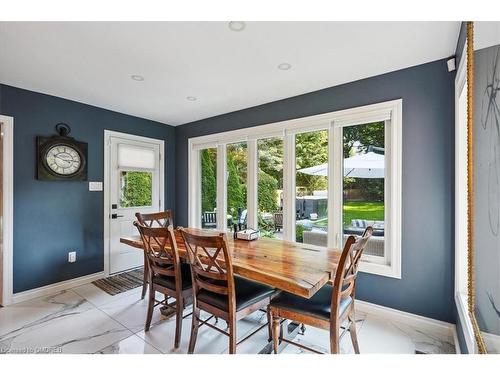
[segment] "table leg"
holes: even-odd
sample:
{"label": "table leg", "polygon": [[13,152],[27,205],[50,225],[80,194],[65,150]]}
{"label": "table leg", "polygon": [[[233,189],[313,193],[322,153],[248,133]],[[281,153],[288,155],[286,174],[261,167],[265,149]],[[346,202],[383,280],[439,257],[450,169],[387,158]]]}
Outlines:
{"label": "table leg", "polygon": [[[299,334],[303,334],[305,328],[300,323],[288,320],[284,320],[281,324],[280,335],[280,339],[284,338],[291,341]],[[271,340],[258,354],[269,354],[273,353],[273,344]],[[281,341],[279,347],[279,353],[288,346],[288,343]]]}

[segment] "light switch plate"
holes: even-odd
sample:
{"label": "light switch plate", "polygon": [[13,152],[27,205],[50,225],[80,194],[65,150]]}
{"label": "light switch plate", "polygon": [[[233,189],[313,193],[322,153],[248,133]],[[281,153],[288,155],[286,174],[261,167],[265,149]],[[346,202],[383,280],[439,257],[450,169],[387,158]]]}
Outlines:
{"label": "light switch plate", "polygon": [[89,191],[103,191],[103,183],[101,182],[89,182]]}

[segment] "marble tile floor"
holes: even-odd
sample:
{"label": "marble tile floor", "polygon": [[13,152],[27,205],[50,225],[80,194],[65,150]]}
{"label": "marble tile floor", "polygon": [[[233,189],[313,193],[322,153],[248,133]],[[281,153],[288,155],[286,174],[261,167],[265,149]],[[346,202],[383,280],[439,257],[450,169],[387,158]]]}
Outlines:
{"label": "marble tile floor", "polygon": [[[90,283],[72,289],[6,307],[0,309],[0,353],[75,353],[136,354],[186,353],[189,341],[191,317],[183,319],[182,335],[180,348],[175,350],[173,346],[175,323],[175,317],[164,318],[156,307],[150,331],[145,332],[143,327],[148,303],[140,298],[140,287],[112,297]],[[374,316],[358,313],[358,336],[361,353],[402,353],[411,354],[418,350],[427,353],[456,353],[451,335],[440,335],[398,322],[390,321]],[[228,338],[207,326],[200,328],[195,353],[214,354],[227,353]],[[329,332],[311,327],[307,327],[304,335],[297,335],[296,341],[326,353],[329,346]],[[267,329],[263,329],[237,347],[237,352],[243,354],[256,354],[267,344]],[[257,312],[238,322],[238,337],[243,338],[266,320],[265,313]],[[347,333],[341,343],[342,353],[354,353],[349,337]],[[288,345],[282,352],[291,354],[310,353],[296,346]],[[219,319],[218,326],[225,330],[227,324]]]}

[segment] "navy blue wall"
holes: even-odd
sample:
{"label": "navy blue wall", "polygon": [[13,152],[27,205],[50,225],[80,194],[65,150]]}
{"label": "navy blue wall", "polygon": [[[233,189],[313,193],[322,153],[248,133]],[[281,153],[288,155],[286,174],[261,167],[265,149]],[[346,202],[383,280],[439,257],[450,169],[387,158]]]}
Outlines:
{"label": "navy blue wall", "polygon": [[179,225],[187,225],[187,176],[188,138],[203,135],[350,108],[399,98],[403,98],[403,211],[402,234],[402,280],[362,273],[359,281],[357,295],[360,299],[409,312],[449,322],[455,322],[453,295],[453,180],[454,158],[453,152],[454,134],[454,73],[448,73],[445,59],[434,62],[318,91],[211,118],[176,127],[176,220]]}
{"label": "navy blue wall", "polygon": [[[174,207],[175,129],[167,125],[51,96],[7,86],[0,85],[0,113],[14,117],[14,285],[14,293],[93,273],[103,271],[103,192],[88,192],[88,182],[55,182],[39,181],[35,179],[36,167],[35,136],[40,135],[53,135],[55,123],[64,122],[71,126],[72,136],[79,140],[88,142],[88,181],[103,181],[103,153],[104,129],[119,131],[165,140],[166,161],[165,172],[165,197],[166,207]],[[77,262],[72,264],[67,262],[68,249],[77,250]]]}

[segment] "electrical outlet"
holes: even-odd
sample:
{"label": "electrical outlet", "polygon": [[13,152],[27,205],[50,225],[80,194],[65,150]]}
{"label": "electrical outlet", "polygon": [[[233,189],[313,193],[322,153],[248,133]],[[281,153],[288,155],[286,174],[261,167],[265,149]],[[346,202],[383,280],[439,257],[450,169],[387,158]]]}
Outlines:
{"label": "electrical outlet", "polygon": [[73,263],[76,262],[76,251],[73,251],[68,253],[68,261],[69,263]]}

